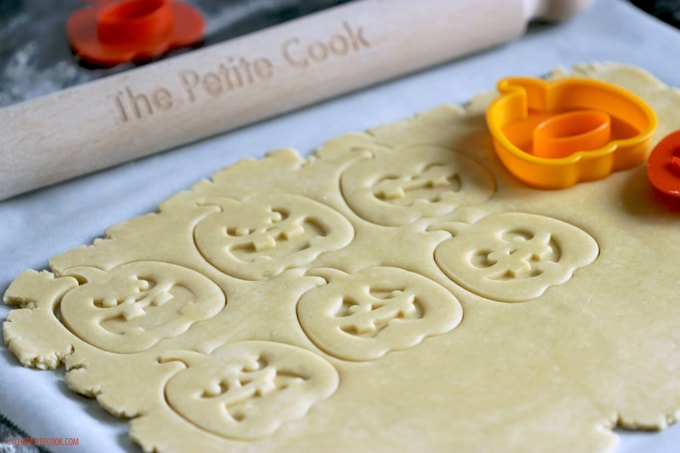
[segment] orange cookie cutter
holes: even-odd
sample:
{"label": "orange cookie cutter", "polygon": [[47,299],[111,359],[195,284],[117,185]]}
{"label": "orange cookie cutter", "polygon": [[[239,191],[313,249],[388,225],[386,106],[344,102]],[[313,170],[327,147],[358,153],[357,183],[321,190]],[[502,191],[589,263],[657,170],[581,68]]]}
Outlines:
{"label": "orange cookie cutter", "polygon": [[78,10],[69,17],[66,26],[68,36],[74,51],[85,61],[104,66],[112,66],[137,59],[154,58],[174,48],[189,46],[202,38],[205,25],[202,15],[192,6],[183,2],[167,0],[96,0],[93,5]]}
{"label": "orange cookie cutter", "polygon": [[501,96],[490,105],[486,112],[487,123],[493,138],[496,153],[508,171],[519,180],[530,186],[543,189],[559,189],[569,187],[579,182],[600,179],[615,171],[626,169],[642,164],[646,160],[657,123],[655,111],[638,96],[613,84],[596,80],[572,77],[548,81],[529,77],[511,77],[500,80],[497,86]]}
{"label": "orange cookie cutter", "polygon": [[647,172],[649,180],[656,189],[665,194],[673,197],[680,198],[680,129],[664,137],[654,148],[649,158],[647,166]]}

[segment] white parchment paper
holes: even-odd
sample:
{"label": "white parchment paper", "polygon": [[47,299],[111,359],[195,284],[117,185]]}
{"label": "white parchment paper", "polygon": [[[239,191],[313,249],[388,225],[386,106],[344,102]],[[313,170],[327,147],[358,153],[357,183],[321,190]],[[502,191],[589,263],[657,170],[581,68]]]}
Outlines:
{"label": "white parchment paper", "polygon": [[[24,269],[46,269],[48,258],[101,237],[108,226],[154,210],[162,200],[212,174],[219,169],[247,156],[260,157],[268,150],[285,146],[294,147],[304,154],[311,152],[326,140],[348,132],[357,131],[402,118],[447,102],[463,103],[479,92],[493,89],[497,80],[508,75],[541,76],[557,66],[569,66],[580,63],[607,61],[637,65],[651,72],[668,85],[680,87],[680,32],[638,10],[623,0],[596,0],[593,7],[580,16],[562,24],[533,26],[526,36],[514,42],[425,71],[373,87],[198,143],[0,202],[0,290],[4,291],[9,283]],[[20,366],[12,354],[0,346],[0,409],[31,437],[78,438],[78,445],[54,450],[94,452],[140,451],[127,437],[128,424],[108,414],[95,402],[76,395],[66,388],[62,371],[38,371]],[[670,453],[680,451],[680,428],[680,423],[660,433],[622,433],[617,453]],[[5,319],[9,309],[0,304],[0,319]],[[0,446],[0,451],[13,451],[8,446]]]}

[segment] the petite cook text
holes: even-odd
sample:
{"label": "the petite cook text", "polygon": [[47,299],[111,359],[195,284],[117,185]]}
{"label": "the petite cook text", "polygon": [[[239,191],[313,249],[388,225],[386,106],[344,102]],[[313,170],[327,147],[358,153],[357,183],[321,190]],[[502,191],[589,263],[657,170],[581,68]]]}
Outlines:
{"label": "the petite cook text", "polygon": [[302,70],[331,60],[348,56],[363,51],[372,47],[362,27],[343,21],[334,32],[329,33],[325,38],[313,40],[304,40],[294,36],[285,40],[280,44],[277,57],[260,56],[251,58],[227,56],[209,70],[185,69],[177,72],[178,85],[173,89],[161,86],[148,91],[138,91],[128,86],[118,90],[113,97],[114,107],[118,118],[121,123],[133,122],[180,106],[211,98],[218,98],[223,95],[274,79],[281,64],[288,69]]}

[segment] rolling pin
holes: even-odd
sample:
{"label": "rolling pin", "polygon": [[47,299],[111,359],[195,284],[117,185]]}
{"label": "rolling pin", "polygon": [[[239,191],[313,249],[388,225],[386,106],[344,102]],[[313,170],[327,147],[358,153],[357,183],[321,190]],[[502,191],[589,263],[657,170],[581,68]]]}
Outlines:
{"label": "rolling pin", "polygon": [[0,200],[8,197],[198,140],[379,82],[431,66],[520,37],[531,19],[564,20],[589,7],[589,0],[358,0],[238,38],[38,98],[0,109]]}

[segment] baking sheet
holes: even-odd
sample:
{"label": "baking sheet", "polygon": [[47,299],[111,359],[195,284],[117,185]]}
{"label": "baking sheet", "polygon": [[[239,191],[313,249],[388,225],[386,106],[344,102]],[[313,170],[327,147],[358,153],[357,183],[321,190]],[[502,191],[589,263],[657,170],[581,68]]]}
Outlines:
{"label": "baking sheet", "polygon": [[[680,31],[642,12],[623,0],[596,0],[592,8],[579,17],[559,25],[538,24],[522,39],[460,60],[323,103],[207,140],[0,202],[0,287],[2,291],[23,269],[46,269],[48,258],[101,237],[108,226],[154,210],[162,200],[212,174],[220,168],[247,156],[260,157],[268,150],[284,146],[294,147],[304,154],[310,153],[327,139],[399,119],[446,102],[463,103],[479,92],[493,89],[497,80],[508,75],[542,75],[554,67],[594,61],[611,61],[641,66],[669,85],[680,87],[680,63],[676,57],[680,45]],[[140,451],[127,437],[128,423],[109,415],[94,401],[77,396],[67,389],[63,379],[63,371],[38,371],[21,367],[4,346],[0,351],[0,410],[30,437],[78,438],[78,446],[50,449],[56,451]],[[617,453],[676,452],[680,449],[680,424],[660,433],[622,433]],[[0,318],[5,319],[9,309],[0,305]]]}

